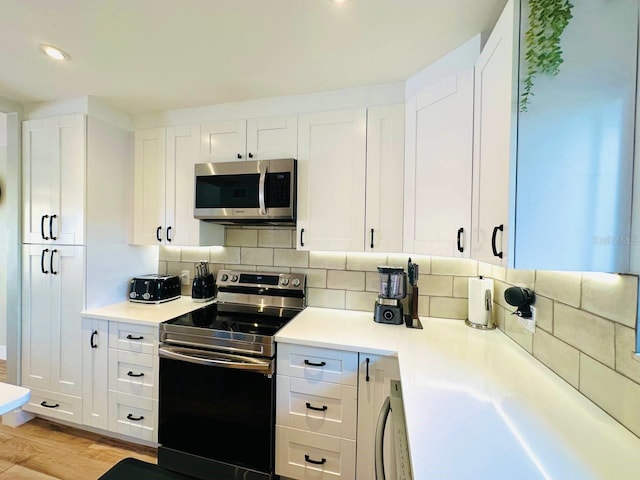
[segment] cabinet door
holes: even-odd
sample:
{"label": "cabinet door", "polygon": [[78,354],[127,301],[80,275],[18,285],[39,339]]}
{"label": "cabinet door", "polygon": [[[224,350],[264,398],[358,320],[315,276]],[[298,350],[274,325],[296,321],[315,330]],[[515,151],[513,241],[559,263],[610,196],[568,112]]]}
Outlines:
{"label": "cabinet door", "polygon": [[297,116],[293,116],[272,117],[252,119],[247,120],[247,156],[249,160],[257,160],[291,158],[297,158]]}
{"label": "cabinet door", "polygon": [[348,251],[362,251],[364,243],[365,187],[366,153],[366,109],[354,109],[301,115],[299,119],[298,156],[298,195],[297,248],[303,250]]}
{"label": "cabinet door", "polygon": [[108,426],[108,338],[108,321],[95,319],[83,318],[82,323],[82,332],[83,404],[83,424],[106,430]]}
{"label": "cabinet door", "polygon": [[165,142],[165,128],[154,128],[135,131],[134,162],[134,211],[133,244],[146,245],[163,244],[165,237]]}
{"label": "cabinet door", "polygon": [[200,159],[201,163],[210,162],[229,162],[246,160],[246,120],[233,120],[208,123],[201,126],[201,142]]}
{"label": "cabinet door", "polygon": [[473,183],[472,229],[471,252],[474,259],[499,265],[506,266],[510,232],[509,217],[510,192],[510,173],[515,171],[515,133],[517,126],[514,111],[517,106],[517,89],[513,89],[515,77],[514,70],[517,66],[517,57],[514,61],[514,35],[516,35],[515,8],[514,1],[510,0],[507,4],[482,51],[475,68]]}
{"label": "cabinet door", "polygon": [[23,250],[23,262],[22,383],[27,386],[80,397],[82,393],[82,373],[81,324],[80,313],[83,308],[84,296],[84,247],[74,246],[48,246],[24,245]]}
{"label": "cabinet door", "polygon": [[23,205],[24,243],[82,244],[84,240],[84,205],[86,150],[86,122],[84,114],[76,114],[40,120],[23,121]]}
{"label": "cabinet door", "polygon": [[367,112],[366,204],[366,214],[365,251],[396,252],[402,250],[404,159],[404,105],[370,107]]}
{"label": "cabinet door", "polygon": [[428,87],[407,103],[407,142],[405,196],[404,252],[454,257],[470,257],[469,240],[471,232],[471,195],[473,139],[473,68],[462,73],[450,76]]}
{"label": "cabinet door", "polygon": [[[377,419],[384,402],[389,395],[390,389],[390,380],[400,380],[398,359],[394,357],[372,355],[359,353],[358,393],[357,460],[357,467],[356,478],[369,479],[375,478],[375,442]],[[395,458],[393,452],[392,435],[388,434],[384,436],[384,459],[386,478],[390,480],[395,480],[395,470],[394,466]],[[386,429],[390,429],[389,423]]]}

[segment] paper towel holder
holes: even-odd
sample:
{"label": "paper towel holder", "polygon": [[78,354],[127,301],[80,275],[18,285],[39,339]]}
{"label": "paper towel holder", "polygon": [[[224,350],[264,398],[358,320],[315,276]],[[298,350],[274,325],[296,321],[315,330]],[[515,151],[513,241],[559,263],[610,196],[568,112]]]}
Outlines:
{"label": "paper towel holder", "polygon": [[[465,324],[470,327],[475,329],[484,330],[492,330],[496,328],[496,326],[493,320],[492,310],[493,310],[492,303],[493,305],[492,293],[492,289],[486,289],[484,295],[484,306],[487,313],[487,322],[486,324],[470,322],[469,318],[465,319]],[[480,276],[479,278],[481,279],[484,277]]]}

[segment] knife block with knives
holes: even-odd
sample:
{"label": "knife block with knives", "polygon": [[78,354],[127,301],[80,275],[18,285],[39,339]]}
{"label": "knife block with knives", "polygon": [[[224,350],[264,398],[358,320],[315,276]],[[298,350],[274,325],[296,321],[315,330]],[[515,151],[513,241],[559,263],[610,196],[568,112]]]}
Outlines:
{"label": "knife block with knives", "polygon": [[418,303],[419,297],[418,283],[419,275],[419,265],[412,262],[411,257],[408,260],[408,268],[407,268],[409,284],[410,285],[408,295],[408,309],[410,313],[405,316],[406,327],[422,329],[423,328],[419,319]]}

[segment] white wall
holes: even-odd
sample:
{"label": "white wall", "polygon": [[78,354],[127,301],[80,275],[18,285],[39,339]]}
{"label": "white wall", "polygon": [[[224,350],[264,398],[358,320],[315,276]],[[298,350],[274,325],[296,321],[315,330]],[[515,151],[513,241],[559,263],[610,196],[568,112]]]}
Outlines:
{"label": "white wall", "polygon": [[7,235],[8,228],[7,221],[7,203],[4,196],[7,189],[7,184],[6,179],[8,174],[7,161],[7,118],[6,114],[0,113],[0,218],[0,359],[6,359],[6,347],[7,311],[5,307],[7,303],[6,291],[7,277],[8,240]]}

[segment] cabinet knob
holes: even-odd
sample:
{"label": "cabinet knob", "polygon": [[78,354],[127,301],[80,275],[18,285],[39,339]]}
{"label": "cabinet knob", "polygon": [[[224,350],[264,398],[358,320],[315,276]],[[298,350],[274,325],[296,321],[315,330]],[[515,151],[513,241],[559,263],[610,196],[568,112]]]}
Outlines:
{"label": "cabinet knob", "polygon": [[242,159],[242,154],[238,153],[237,156],[238,159]]}
{"label": "cabinet knob", "polygon": [[253,158],[253,155],[250,151],[248,155],[249,158]]}

